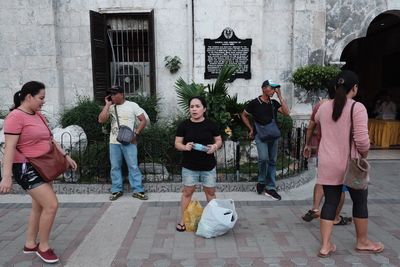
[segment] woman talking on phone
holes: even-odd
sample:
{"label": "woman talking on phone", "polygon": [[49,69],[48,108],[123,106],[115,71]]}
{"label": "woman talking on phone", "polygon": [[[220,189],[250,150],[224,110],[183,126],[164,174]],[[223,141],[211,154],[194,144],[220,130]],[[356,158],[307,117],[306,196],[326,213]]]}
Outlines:
{"label": "woman talking on phone", "polygon": [[[45,181],[29,162],[27,157],[32,158],[41,156],[49,151],[51,135],[44,117],[40,111],[45,102],[45,86],[42,82],[32,81],[23,85],[21,90],[14,94],[14,105],[4,122],[5,146],[3,166],[3,175],[0,184],[0,193],[10,193],[12,186],[12,177],[32,197],[32,208],[29,219],[28,224],[25,244],[23,249],[23,253],[28,254],[37,254],[45,263],[54,263],[60,260],[50,247],[49,242],[49,238],[52,227],[58,208],[58,200],[50,182]],[[78,168],[76,162],[67,155],[57,143],[55,146],[64,154],[70,166],[74,171]],[[39,237],[39,241],[37,244],[37,237]]]}
{"label": "woman talking on phone", "polygon": [[216,124],[205,117],[206,108],[207,104],[204,98],[197,96],[189,99],[189,106],[190,118],[184,121],[178,126],[175,141],[175,148],[179,151],[183,151],[182,170],[182,181],[184,185],[181,200],[181,221],[177,225],[176,230],[182,232],[186,230],[183,218],[183,214],[190,202],[195,189],[195,184],[202,183],[206,198],[208,202],[215,198],[216,172],[216,161],[214,154],[222,145],[222,140]]}

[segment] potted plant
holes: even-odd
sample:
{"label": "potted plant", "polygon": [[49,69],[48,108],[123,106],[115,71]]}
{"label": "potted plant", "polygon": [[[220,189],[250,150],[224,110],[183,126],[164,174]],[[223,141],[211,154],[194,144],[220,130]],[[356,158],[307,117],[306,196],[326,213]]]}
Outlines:
{"label": "potted plant", "polygon": [[181,60],[178,56],[170,57],[172,56],[167,56],[164,58],[165,66],[168,70],[169,68],[170,73],[175,73],[180,69],[181,65]]}
{"label": "potted plant", "polygon": [[303,89],[306,91],[308,96],[311,96],[312,100],[317,101],[320,93],[328,90],[329,82],[331,81],[339,74],[340,70],[338,67],[334,66],[311,65],[300,67],[295,70],[292,76],[291,81],[294,85]]}

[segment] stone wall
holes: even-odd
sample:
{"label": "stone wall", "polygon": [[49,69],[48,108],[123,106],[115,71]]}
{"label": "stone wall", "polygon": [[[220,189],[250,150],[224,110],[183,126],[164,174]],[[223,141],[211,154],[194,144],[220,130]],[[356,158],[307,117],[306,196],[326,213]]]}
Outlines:
{"label": "stone wall", "polygon": [[[204,80],[205,59],[204,38],[217,39],[225,27],[231,27],[240,39],[251,38],[253,42],[252,46],[251,65],[252,78],[250,80],[238,79],[231,84],[229,90],[231,94],[238,94],[239,101],[247,100],[256,96],[261,92],[260,85],[267,78],[279,81],[282,85],[283,94],[292,109],[292,114],[298,117],[309,115],[311,106],[302,104],[300,98],[301,92],[290,83],[290,77],[293,70],[299,66],[314,63],[321,64],[339,60],[342,50],[351,40],[365,35],[366,29],[374,17],[388,9],[400,8],[399,0],[359,0],[327,1],[303,0],[194,0],[147,1],[143,0],[72,0],[68,1],[46,0],[32,0],[28,1],[0,1],[0,89],[2,93],[0,108],[4,109],[12,104],[12,94],[19,89],[24,82],[31,80],[40,80],[47,85],[47,103],[44,110],[55,116],[62,107],[75,105],[78,95],[93,96],[89,10],[100,12],[137,12],[154,10],[155,26],[156,91],[161,100],[161,115],[166,117],[177,112],[174,84],[179,75],[188,81],[210,83],[216,80]],[[164,66],[164,56],[179,56],[183,63],[181,70],[175,74],[171,74]]]}

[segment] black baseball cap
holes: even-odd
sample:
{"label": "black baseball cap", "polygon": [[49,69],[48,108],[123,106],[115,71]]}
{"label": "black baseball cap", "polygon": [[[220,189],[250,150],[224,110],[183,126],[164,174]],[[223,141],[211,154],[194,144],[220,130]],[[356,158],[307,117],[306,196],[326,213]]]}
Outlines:
{"label": "black baseball cap", "polygon": [[354,87],[354,85],[358,84],[359,83],[359,79],[356,73],[350,70],[344,70],[340,72],[336,79],[336,87],[343,85],[346,90],[349,90]]}
{"label": "black baseball cap", "polygon": [[281,87],[280,84],[278,84],[273,81],[269,79],[270,80],[266,80],[263,82],[261,87],[264,88],[262,87],[271,86],[273,88],[279,88]]}
{"label": "black baseball cap", "polygon": [[106,94],[124,93],[124,92],[123,88],[117,85],[114,85],[106,91],[108,93]]}

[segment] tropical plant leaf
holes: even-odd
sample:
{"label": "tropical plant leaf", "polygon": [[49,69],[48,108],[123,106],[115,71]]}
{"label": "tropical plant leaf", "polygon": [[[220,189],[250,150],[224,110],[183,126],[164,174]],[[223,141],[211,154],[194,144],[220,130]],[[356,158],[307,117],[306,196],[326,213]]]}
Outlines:
{"label": "tropical plant leaf", "polygon": [[232,76],[237,70],[238,69],[237,65],[224,64],[221,69],[216,81],[214,84],[208,85],[208,90],[211,95],[226,95],[228,94],[227,90],[228,88],[227,83],[231,80]]}
{"label": "tropical plant leaf", "polygon": [[206,95],[205,89],[206,87],[202,84],[197,84],[193,82],[190,84],[186,83],[181,77],[176,81],[175,85],[175,89],[178,96],[178,104],[187,114],[189,111],[189,104],[188,102],[190,98],[196,96],[200,96],[205,97]]}

